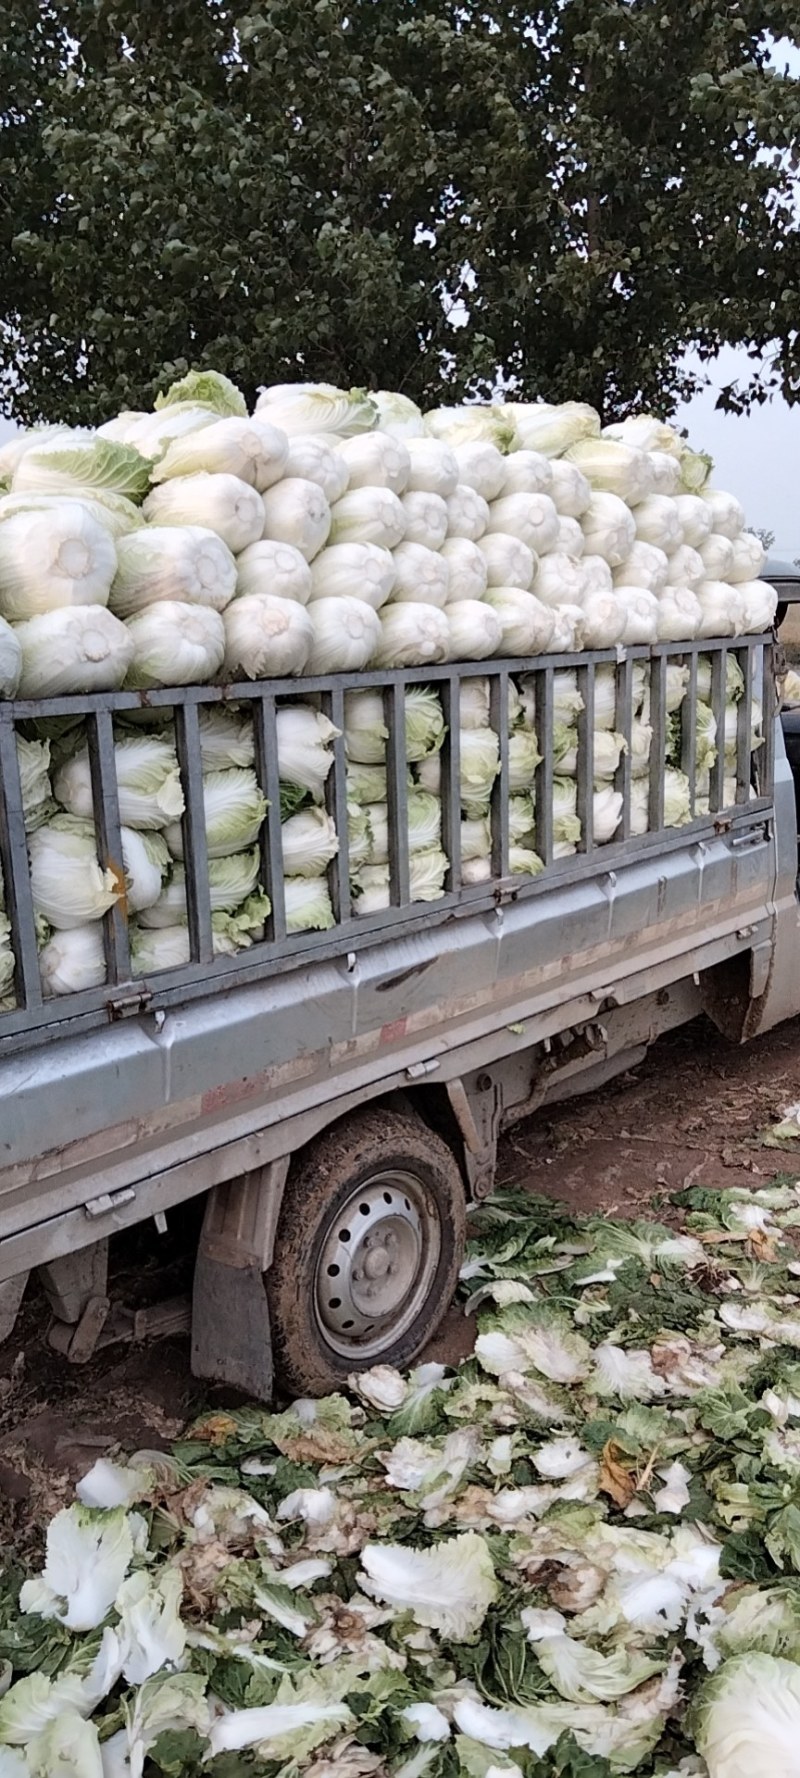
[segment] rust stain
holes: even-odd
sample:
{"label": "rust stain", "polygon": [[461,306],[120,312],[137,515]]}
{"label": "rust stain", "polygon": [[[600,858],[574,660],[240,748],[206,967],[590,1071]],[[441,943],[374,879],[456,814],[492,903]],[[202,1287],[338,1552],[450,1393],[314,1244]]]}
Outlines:
{"label": "rust stain", "polygon": [[203,1094],[201,1100],[201,1111],[203,1115],[247,1102],[268,1091],[272,1082],[271,1072],[267,1072],[247,1077],[212,1088]]}
{"label": "rust stain", "polygon": [[119,901],[122,905],[127,916],[128,909],[127,904],[127,890],[124,867],[112,858],[107,858],[106,863],[106,868],[110,873],[114,881],[114,887]]}

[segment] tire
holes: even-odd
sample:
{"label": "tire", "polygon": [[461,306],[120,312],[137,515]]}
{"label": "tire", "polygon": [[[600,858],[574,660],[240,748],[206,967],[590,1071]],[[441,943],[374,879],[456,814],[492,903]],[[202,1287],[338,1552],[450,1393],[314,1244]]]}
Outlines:
{"label": "tire", "polygon": [[279,1220],[272,1266],[265,1276],[276,1374],[282,1388],[296,1395],[321,1395],[340,1388],[351,1373],[382,1363],[400,1367],[414,1360],[432,1337],[452,1301],[464,1252],[466,1213],[463,1184],[456,1160],[444,1142],[411,1113],[366,1109],[324,1132],[297,1157],[288,1178]]}

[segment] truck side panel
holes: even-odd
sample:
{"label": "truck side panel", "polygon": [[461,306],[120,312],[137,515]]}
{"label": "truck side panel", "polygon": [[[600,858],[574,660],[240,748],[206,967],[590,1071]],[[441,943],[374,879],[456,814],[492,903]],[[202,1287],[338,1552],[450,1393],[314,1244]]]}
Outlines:
{"label": "truck side panel", "polygon": [[[5,1239],[173,1168],[184,1174],[183,1197],[242,1170],[241,1140],[272,1129],[281,1144],[289,1121],[316,1113],[329,1122],[352,1096],[385,1090],[426,1069],[442,1080],[516,1051],[612,1004],[699,973],[774,937],[775,841],[744,814],[730,833],[560,890],[363,952],[351,965],[322,963],[296,974],[198,1001],[173,1013],[142,1017],[105,1032],[62,1041],[56,1078],[50,1049],[9,1059],[0,1071],[0,1126],[4,1159],[0,1223]],[[95,1212],[85,1238],[94,1239],[106,1226]],[[258,1161],[281,1150],[260,1139]],[[217,1155],[212,1175],[200,1161]],[[136,1200],[129,1200],[130,1220],[137,1220]]]}
{"label": "truck side panel", "polygon": [[[798,981],[794,795],[780,742],[773,801],[774,724],[752,754],[749,692],[737,713],[735,798],[725,805],[723,754],[709,772],[704,812],[692,806],[685,826],[665,827],[666,677],[672,655],[689,679],[688,705],[681,715],[682,756],[690,782],[701,649],[710,656],[713,703],[718,722],[724,722],[726,662],[729,652],[741,670],[741,684],[770,662],[761,638],[582,658],[574,668],[590,712],[597,670],[616,671],[616,723],[631,738],[632,657],[650,675],[649,831],[633,835],[630,760],[619,766],[620,830],[610,844],[595,844],[592,831],[592,728],[582,723],[575,767],[583,830],[576,855],[556,857],[550,807],[555,768],[552,705],[557,661],[518,662],[513,673],[531,669],[542,761],[535,771],[536,841],[546,866],[538,878],[509,876],[507,710],[499,708],[512,692],[510,663],[433,670],[452,726],[462,678],[484,671],[501,737],[501,773],[491,803],[493,877],[482,887],[461,888],[458,748],[445,739],[442,758],[443,833],[451,857],[447,895],[430,905],[410,900],[407,865],[389,833],[391,906],[364,921],[350,909],[345,839],[329,883],[338,924],[332,932],[294,935],[267,930],[265,940],[238,957],[203,962],[191,919],[192,962],[121,995],[117,922],[108,935],[109,980],[103,990],[65,997],[63,1008],[27,999],[28,964],[18,972],[19,1011],[0,1018],[0,1284],[295,1151],[339,1116],[374,1097],[440,1082],[454,1108],[469,1076],[495,1068],[504,1109],[536,1102],[544,1093],[537,1052],[562,1033],[591,1032],[582,1045],[595,1072],[705,1004],[714,1012],[713,982],[725,977],[719,1021],[739,1037],[751,1022],[766,1028],[792,1001]],[[13,906],[33,917],[23,833],[22,851],[3,827],[15,786],[0,785],[0,851]],[[429,675],[396,673],[383,691],[394,718],[391,752],[404,784],[403,687]],[[107,802],[115,800],[111,717],[99,698],[86,718],[103,729]],[[344,760],[340,741],[332,774],[331,811],[345,835]],[[265,721],[277,698],[309,695],[296,686],[248,688]],[[0,706],[0,728],[13,743],[13,723],[33,713]],[[341,722],[344,687],[317,689]],[[190,688],[186,710],[218,696],[218,687]],[[763,673],[764,713],[773,707],[769,671]],[[189,802],[199,769],[183,779]],[[17,753],[6,747],[13,779]],[[179,694],[153,694],[177,705]],[[132,694],[113,694],[126,709]]]}

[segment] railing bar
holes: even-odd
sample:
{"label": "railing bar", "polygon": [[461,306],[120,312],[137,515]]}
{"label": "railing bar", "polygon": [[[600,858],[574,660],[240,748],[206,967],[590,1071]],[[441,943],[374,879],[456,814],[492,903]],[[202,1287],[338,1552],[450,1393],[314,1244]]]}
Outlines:
{"label": "railing bar", "polygon": [[111,870],[122,892],[103,919],[103,937],[108,981],[113,984],[130,981],[131,972],[126,885],[120,818],[113,720],[110,711],[100,710],[92,713],[88,719],[88,747],[95,829],[100,861],[104,870]]}
{"label": "railing bar", "polygon": [[458,674],[454,672],[442,681],[441,692],[443,713],[447,731],[441,752],[440,790],[442,809],[442,844],[449,861],[446,883],[447,893],[457,893],[461,886],[461,800],[460,777],[460,684]]}
{"label": "railing bar", "polygon": [[175,736],[185,807],[182,823],[185,879],[190,951],[193,962],[207,963],[213,959],[213,950],[201,746],[197,703],[175,705]]}
{"label": "railing bar", "polygon": [[578,842],[578,850],[582,853],[591,853],[594,848],[593,802],[594,798],[594,663],[586,663],[579,666],[576,673],[577,687],[582,699],[582,708],[577,715],[576,810],[581,826],[581,836]]}
{"label": "railing bar", "polygon": [[650,684],[650,719],[652,730],[649,777],[648,810],[648,825],[651,831],[659,832],[663,829],[665,793],[664,777],[666,758],[666,683],[667,655],[663,653],[655,655],[651,663]]}
{"label": "railing bar", "polygon": [[42,1009],[43,997],[38,958],[38,950],[15,727],[3,714],[0,718],[0,856],[4,886],[6,915],[10,923],[15,962],[15,983],[17,999],[24,1011]]}
{"label": "railing bar", "polygon": [[751,746],[752,708],[752,657],[749,648],[736,649],[734,656],[744,678],[744,690],[736,709],[736,747],[735,768],[736,786],[734,799],[737,804],[746,803],[749,799],[752,774]]}
{"label": "railing bar", "polygon": [[268,941],[277,943],[286,937],[286,918],[281,823],[280,778],[276,708],[274,695],[262,686],[253,708],[256,777],[269,807],[259,835],[262,883],[272,906],[265,928]]}
{"label": "railing bar", "polygon": [[[761,649],[762,675],[762,715],[764,743],[757,753],[758,771],[758,786],[761,795],[772,798],[774,794],[775,756],[775,726],[778,713],[774,644],[771,638]],[[759,645],[753,644],[754,650]]]}
{"label": "railing bar", "polygon": [[390,905],[395,906],[406,906],[410,901],[409,841],[407,799],[407,774],[404,685],[395,682],[383,692],[384,720],[388,732],[387,745],[387,811]]}
{"label": "railing bar", "polygon": [[681,706],[681,767],[688,779],[689,787],[690,815],[693,820],[696,812],[697,792],[697,769],[696,765],[697,745],[698,667],[698,657],[696,653],[691,656],[689,664],[689,682]]}
{"label": "railing bar", "polygon": [[727,676],[727,647],[714,650],[711,659],[711,699],[715,725],[715,759],[710,769],[709,798],[709,811],[716,814],[722,807],[724,796],[725,744],[725,711]]}
{"label": "railing bar", "polygon": [[538,751],[542,757],[534,775],[534,807],[536,850],[545,867],[553,862],[554,839],[553,832],[553,786],[554,772],[553,717],[554,708],[553,667],[548,663],[534,674],[535,690],[535,719]]}
{"label": "railing bar", "polygon": [[504,878],[509,875],[509,742],[508,697],[509,677],[507,672],[492,675],[490,682],[490,725],[499,739],[499,769],[493,785],[490,804],[491,858],[492,876]]}
{"label": "railing bar", "polygon": [[329,865],[327,874],[332,906],[336,923],[344,925],[352,918],[350,881],[346,743],[344,733],[344,694],[340,688],[335,687],[322,697],[323,712],[338,732],[332,741],[333,763],[325,784],[325,806],[334,824],[338,839],[338,852]]}
{"label": "railing bar", "polygon": [[633,686],[633,662],[627,653],[615,670],[615,730],[622,735],[625,743],[622,755],[614,776],[614,788],[623,798],[621,822],[616,831],[618,836],[625,840],[631,837],[632,766]]}

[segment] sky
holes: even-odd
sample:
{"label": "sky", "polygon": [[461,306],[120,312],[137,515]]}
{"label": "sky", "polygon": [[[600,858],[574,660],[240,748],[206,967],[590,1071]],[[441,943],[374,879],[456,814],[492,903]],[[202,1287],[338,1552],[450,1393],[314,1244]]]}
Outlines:
{"label": "sky", "polygon": [[782,399],[775,399],[742,418],[715,410],[716,390],[752,368],[744,352],[725,347],[709,368],[711,386],[677,411],[676,419],[696,448],[708,451],[714,460],[713,485],[734,492],[744,504],[748,525],[774,534],[771,556],[792,562],[800,556],[800,405],[790,408]]}
{"label": "sky", "polygon": [[[772,532],[775,540],[770,552],[775,558],[793,561],[800,556],[800,404],[792,408],[779,398],[755,410],[747,417],[730,416],[714,409],[717,390],[753,369],[744,352],[725,347],[708,370],[711,386],[678,410],[677,419],[695,445],[710,452],[715,462],[714,483],[737,494],[744,505],[749,525]],[[778,68],[786,67],[800,77],[800,48],[781,41],[774,46],[773,59]]]}

